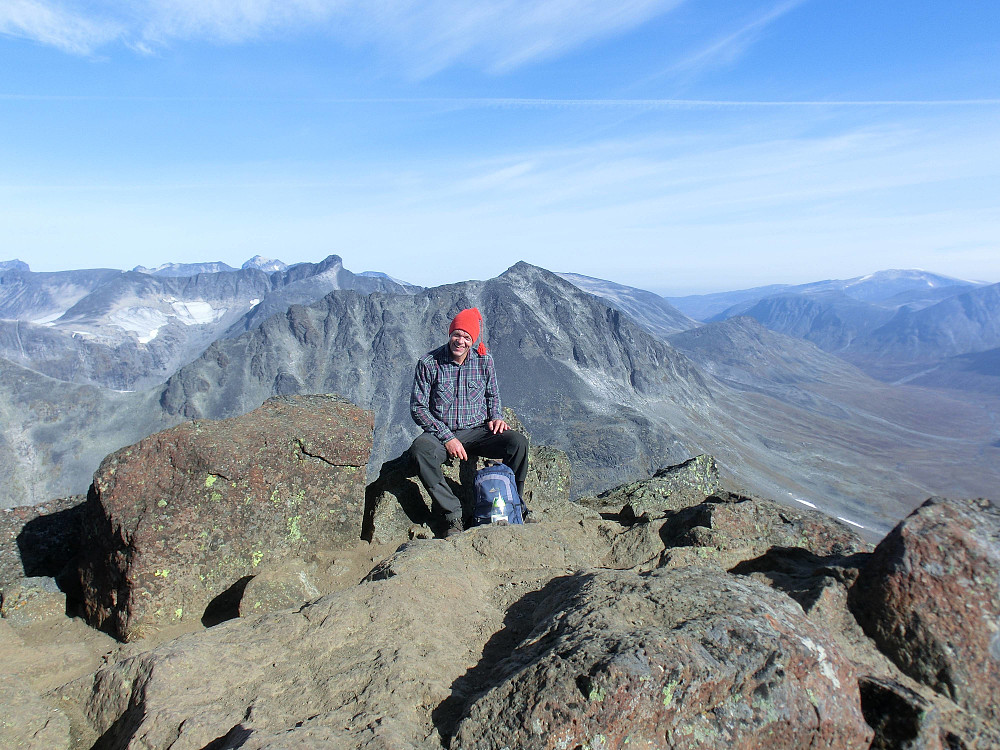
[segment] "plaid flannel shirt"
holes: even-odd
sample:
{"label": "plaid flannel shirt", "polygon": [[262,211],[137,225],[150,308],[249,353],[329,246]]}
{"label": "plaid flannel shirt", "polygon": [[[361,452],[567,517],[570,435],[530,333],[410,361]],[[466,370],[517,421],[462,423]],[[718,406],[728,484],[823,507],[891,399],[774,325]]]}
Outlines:
{"label": "plaid flannel shirt", "polygon": [[454,431],[481,426],[492,420],[502,418],[502,412],[493,359],[489,353],[481,357],[474,349],[470,350],[463,365],[453,362],[447,343],[427,354],[417,362],[410,402],[411,415],[418,426],[445,442],[455,437]]}

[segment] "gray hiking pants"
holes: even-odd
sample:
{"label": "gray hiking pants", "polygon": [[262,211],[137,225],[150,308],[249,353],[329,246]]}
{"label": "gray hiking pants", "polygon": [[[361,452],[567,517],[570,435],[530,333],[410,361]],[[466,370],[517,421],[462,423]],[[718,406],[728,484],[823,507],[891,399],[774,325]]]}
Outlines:
{"label": "gray hiking pants", "polygon": [[[419,477],[435,504],[444,514],[447,521],[461,520],[463,512],[461,503],[443,477],[442,466],[448,457],[444,444],[435,436],[425,432],[416,438],[409,449],[410,457],[416,464]],[[528,441],[523,435],[510,429],[495,435],[485,426],[464,430],[455,431],[455,435],[463,445],[469,455],[500,459],[512,470],[515,476],[517,490],[523,501],[523,489],[528,467]]]}

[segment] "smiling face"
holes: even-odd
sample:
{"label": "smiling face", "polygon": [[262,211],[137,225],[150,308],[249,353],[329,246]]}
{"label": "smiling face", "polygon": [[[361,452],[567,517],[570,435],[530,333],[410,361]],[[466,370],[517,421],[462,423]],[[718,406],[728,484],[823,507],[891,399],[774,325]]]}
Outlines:
{"label": "smiling face", "polygon": [[469,333],[460,329],[456,329],[449,335],[449,350],[454,361],[460,364],[464,362],[473,343],[473,339]]}

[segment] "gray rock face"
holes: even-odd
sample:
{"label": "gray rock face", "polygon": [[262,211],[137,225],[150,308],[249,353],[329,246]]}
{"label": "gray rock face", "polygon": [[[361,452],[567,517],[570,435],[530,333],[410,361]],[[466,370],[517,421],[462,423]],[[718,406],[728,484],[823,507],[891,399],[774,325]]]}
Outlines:
{"label": "gray rock face", "polygon": [[[738,314],[753,318],[773,331],[808,340],[825,351],[838,352],[848,347],[856,340],[864,337],[893,318],[894,310],[854,299],[839,291],[832,291],[818,294],[781,294],[766,298]],[[718,319],[725,319],[737,314],[735,309],[721,314]]]}
{"label": "gray rock face", "polygon": [[798,285],[773,285],[743,290],[667,299],[684,312],[698,320],[705,320],[740,315],[761,300],[780,294],[815,295],[838,293],[855,300],[880,304],[888,308],[917,303],[926,306],[942,299],[984,284],[980,282],[972,282],[917,270],[888,270],[846,280],[827,280]]}
{"label": "gray rock face", "polygon": [[498,685],[472,702],[450,746],[460,748],[638,747],[731,748],[868,748],[873,735],[862,715],[855,671],[833,642],[784,597],[754,582],[737,580],[716,569],[694,567],[645,575],[617,571],[555,579],[544,591],[531,633],[500,666],[504,676]]}
{"label": "gray rock face", "polygon": [[583,290],[603,299],[611,306],[627,315],[652,334],[662,339],[676,333],[698,327],[698,322],[681,313],[662,297],[647,291],[573,273],[560,273],[558,275]]}
{"label": "gray rock face", "polygon": [[[810,341],[825,351],[835,353],[878,379],[893,382],[914,378],[955,356],[983,352],[1000,346],[1000,284],[988,285],[923,274],[908,277],[903,273],[902,277],[865,280],[853,285],[843,282],[820,283],[775,290],[766,295],[751,295],[749,299],[717,314],[710,320],[719,321],[739,316],[749,316],[773,331]],[[970,384],[960,380],[949,383],[938,381],[943,387],[963,388]],[[982,382],[973,384],[973,390],[982,390]],[[988,390],[995,393],[994,382]]]}
{"label": "gray rock face", "polygon": [[[206,273],[231,272],[237,270],[223,262],[218,261],[214,262],[194,263],[165,263],[152,269],[140,265],[132,269],[133,271],[157,276],[174,277],[188,277]],[[257,266],[244,264],[244,268]]]}
{"label": "gray rock face", "polygon": [[210,601],[253,572],[260,563],[297,555],[317,546],[352,546],[359,537],[364,493],[364,470],[371,444],[371,414],[333,396],[274,397],[257,410],[232,420],[191,422],[157,434],[109,456],[98,471],[88,500],[83,563],[80,569],[86,619],[126,641],[141,636],[145,630],[168,623],[202,618]]}
{"label": "gray rock face", "polygon": [[95,387],[61,382],[0,359],[0,458],[0,508],[40,505],[68,495],[86,493],[95,469],[108,453],[179,421],[178,417],[164,417],[156,393],[118,393]]}
{"label": "gray rock face", "polygon": [[15,262],[0,267],[0,319],[32,321],[50,319],[57,317],[101,285],[122,274],[118,269],[98,269],[41,273],[31,272],[27,264]]}
{"label": "gray rock face", "polygon": [[927,501],[900,524],[880,543],[852,589],[851,608],[870,637],[909,675],[993,723],[1000,721],[1000,522],[1000,510],[987,500],[954,501],[936,498]]}
{"label": "gray rock face", "polygon": [[919,311],[903,310],[851,349],[856,355],[879,360],[893,360],[899,362],[922,363],[938,361],[948,356],[983,351],[1000,346],[1000,283],[963,292]]}

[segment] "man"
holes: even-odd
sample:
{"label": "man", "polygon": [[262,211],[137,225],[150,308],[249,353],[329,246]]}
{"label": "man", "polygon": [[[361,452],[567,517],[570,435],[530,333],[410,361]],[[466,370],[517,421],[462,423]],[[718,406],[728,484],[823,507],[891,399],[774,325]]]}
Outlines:
{"label": "man", "polygon": [[482,342],[473,348],[480,337],[482,317],[478,309],[468,308],[458,313],[449,325],[449,342],[425,355],[417,362],[410,402],[412,418],[424,431],[411,445],[410,454],[417,467],[420,478],[438,511],[443,513],[448,525],[446,537],[463,532],[461,503],[445,481],[441,466],[450,457],[465,460],[474,455],[502,459],[514,472],[518,493],[523,497],[523,486],[527,470],[528,442],[524,436],[510,429],[503,418],[493,359]]}

